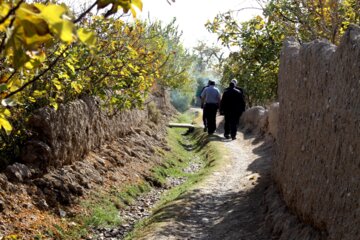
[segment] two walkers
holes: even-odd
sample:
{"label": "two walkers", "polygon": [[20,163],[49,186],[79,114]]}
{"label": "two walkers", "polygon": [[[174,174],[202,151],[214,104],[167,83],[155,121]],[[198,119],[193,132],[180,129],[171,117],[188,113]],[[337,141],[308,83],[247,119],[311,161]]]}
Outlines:
{"label": "two walkers", "polygon": [[201,95],[202,101],[204,108],[203,114],[204,118],[204,130],[207,130],[209,134],[213,134],[216,129],[216,114],[219,107],[220,107],[220,114],[225,116],[224,117],[225,122],[224,127],[224,135],[226,139],[236,139],[237,129],[239,121],[241,115],[245,110],[245,103],[242,89],[236,87],[237,82],[234,78],[230,83],[228,88],[226,88],[221,99],[220,91],[215,87],[215,81],[209,81],[209,86],[204,89]]}

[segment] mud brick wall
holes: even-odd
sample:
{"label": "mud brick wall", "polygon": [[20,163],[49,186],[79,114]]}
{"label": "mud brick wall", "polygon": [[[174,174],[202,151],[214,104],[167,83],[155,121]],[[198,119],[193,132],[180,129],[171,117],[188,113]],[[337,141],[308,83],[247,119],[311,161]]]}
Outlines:
{"label": "mud brick wall", "polygon": [[[40,109],[32,116],[29,122],[29,128],[34,133],[32,139],[22,148],[21,161],[26,164],[36,166],[45,169],[50,167],[57,168],[73,163],[80,159],[91,150],[99,147],[104,143],[115,139],[125,135],[134,128],[139,127],[149,118],[146,106],[142,111],[137,109],[124,111],[112,116],[102,110],[98,99],[91,97],[86,97],[60,106],[57,111],[48,107]],[[149,98],[151,102],[155,103],[161,112],[172,113],[165,108],[170,108],[166,92],[159,93]]]}
{"label": "mud brick wall", "polygon": [[360,93],[360,28],[352,25],[343,37],[341,44],[337,47],[324,41],[316,41],[303,45],[291,40],[285,41],[281,57],[278,92],[280,105],[279,116],[279,129],[273,171],[273,176],[288,207],[304,222],[310,224],[327,235],[326,239],[337,240],[352,240],[360,238]]}

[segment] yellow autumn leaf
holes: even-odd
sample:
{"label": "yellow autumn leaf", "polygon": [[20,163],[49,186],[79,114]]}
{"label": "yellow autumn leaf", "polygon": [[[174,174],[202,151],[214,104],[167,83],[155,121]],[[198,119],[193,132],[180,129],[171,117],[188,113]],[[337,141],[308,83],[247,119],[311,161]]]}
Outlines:
{"label": "yellow autumn leaf", "polygon": [[74,24],[70,21],[63,18],[63,14],[66,13],[67,9],[64,5],[59,5],[51,4],[47,6],[43,6],[42,4],[38,4],[36,5],[41,11],[41,15],[44,19],[49,25],[49,27],[62,41],[70,43],[73,39],[73,34]]}
{"label": "yellow autumn leaf", "polygon": [[27,62],[26,62],[24,66],[25,68],[30,70],[34,68],[35,67],[32,61],[31,60]]}
{"label": "yellow autumn leaf", "polygon": [[34,97],[30,96],[28,98],[29,101],[34,103],[35,101],[36,103],[36,99]]}
{"label": "yellow autumn leaf", "polygon": [[96,37],[94,33],[93,32],[83,28],[81,28],[77,30],[77,34],[81,42],[85,43],[86,45],[93,46],[96,44]]}
{"label": "yellow autumn leaf", "polygon": [[68,21],[62,21],[51,25],[51,29],[56,33],[63,42],[71,43],[73,40],[73,33],[74,25],[72,22]]}
{"label": "yellow autumn leaf", "polygon": [[[0,18],[2,18],[6,16],[10,10],[9,4],[5,3],[1,3],[0,6]],[[1,32],[6,31],[6,29],[9,25],[11,21],[11,18],[8,18],[4,23],[0,24],[0,30]],[[2,2],[1,0],[0,2]]]}
{"label": "yellow autumn leaf", "polygon": [[2,127],[8,135],[11,133],[12,129],[13,129],[11,124],[10,123],[4,116],[5,115],[0,115],[0,127]]}
{"label": "yellow autumn leaf", "polygon": [[82,85],[76,82],[71,82],[71,86],[75,91],[76,93],[80,93],[81,92],[83,87],[82,86]]}
{"label": "yellow autumn leaf", "polygon": [[66,65],[74,74],[75,72],[75,68],[71,63],[67,62]]}
{"label": "yellow autumn leaf", "polygon": [[50,105],[51,106],[56,110],[58,109],[58,103],[55,102],[51,102]]}
{"label": "yellow autumn leaf", "polygon": [[132,7],[131,6],[130,10],[132,14],[133,17],[136,18],[136,14],[137,14],[135,9]]}
{"label": "yellow autumn leaf", "polygon": [[38,98],[42,97],[46,95],[46,91],[45,90],[43,91],[35,90],[32,95],[34,98]]}
{"label": "yellow autumn leaf", "polygon": [[62,89],[62,85],[60,81],[57,79],[53,79],[52,82],[55,87],[57,90],[61,90]]}
{"label": "yellow autumn leaf", "polygon": [[6,109],[4,111],[4,115],[8,117],[12,115],[11,114],[10,110]]}
{"label": "yellow autumn leaf", "polygon": [[63,14],[67,11],[66,7],[62,5],[48,4],[50,5],[45,6],[42,4],[35,4],[35,6],[41,10],[41,14],[48,23],[52,24],[58,22],[62,20],[61,18]]}
{"label": "yellow autumn leaf", "polygon": [[142,11],[143,7],[143,4],[141,0],[132,0],[132,3],[130,3],[138,8],[138,9]]}

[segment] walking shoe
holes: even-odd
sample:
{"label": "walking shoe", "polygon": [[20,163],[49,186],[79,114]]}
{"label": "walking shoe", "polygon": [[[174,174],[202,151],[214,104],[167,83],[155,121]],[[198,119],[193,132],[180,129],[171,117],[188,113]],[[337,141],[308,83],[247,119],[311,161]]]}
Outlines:
{"label": "walking shoe", "polygon": [[227,139],[230,139],[230,135],[225,135],[223,136]]}
{"label": "walking shoe", "polygon": [[232,140],[236,140],[236,137],[232,137]]}
{"label": "walking shoe", "polygon": [[206,128],[205,126],[203,131],[206,132],[207,132],[207,126]]}

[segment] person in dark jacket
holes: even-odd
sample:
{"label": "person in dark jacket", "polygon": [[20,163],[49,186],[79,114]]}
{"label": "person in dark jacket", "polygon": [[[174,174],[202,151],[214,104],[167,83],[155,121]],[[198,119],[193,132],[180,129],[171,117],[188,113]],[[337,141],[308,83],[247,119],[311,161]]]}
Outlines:
{"label": "person in dark jacket", "polygon": [[225,120],[224,129],[224,135],[226,139],[232,138],[234,140],[236,139],[237,129],[239,122],[240,117],[245,110],[245,103],[243,93],[238,89],[236,87],[237,82],[234,78],[230,83],[229,87],[225,89],[222,98],[220,105],[220,113],[224,116]]}

